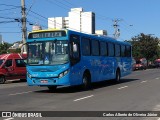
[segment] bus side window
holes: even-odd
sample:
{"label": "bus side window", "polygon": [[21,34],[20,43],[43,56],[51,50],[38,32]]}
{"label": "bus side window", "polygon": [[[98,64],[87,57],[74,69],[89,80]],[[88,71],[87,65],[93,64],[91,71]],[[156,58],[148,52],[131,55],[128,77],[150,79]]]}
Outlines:
{"label": "bus side window", "polygon": [[126,48],[125,53],[126,57],[131,57],[131,47],[130,46],[126,46]]}
{"label": "bus side window", "polygon": [[80,40],[78,35],[70,35],[70,53],[71,65],[73,65],[79,62],[80,60]]}
{"label": "bus side window", "polygon": [[108,55],[107,44],[106,42],[100,42],[100,55],[103,56],[107,56]]}
{"label": "bus side window", "polygon": [[91,51],[93,56],[99,56],[100,54],[100,50],[99,41],[94,39],[93,39],[91,43],[91,49],[92,47]]}
{"label": "bus side window", "polygon": [[125,46],[123,45],[121,45],[121,57],[125,57]]}
{"label": "bus side window", "polygon": [[109,49],[108,55],[111,57],[115,56],[115,45],[112,43],[108,43],[108,51]]}
{"label": "bus side window", "polygon": [[120,57],[121,53],[121,50],[120,45],[116,44],[115,45],[115,55],[116,57]]}
{"label": "bus side window", "polygon": [[85,38],[83,37],[81,41],[82,55],[85,56],[90,56],[91,52],[90,39],[89,38]]}

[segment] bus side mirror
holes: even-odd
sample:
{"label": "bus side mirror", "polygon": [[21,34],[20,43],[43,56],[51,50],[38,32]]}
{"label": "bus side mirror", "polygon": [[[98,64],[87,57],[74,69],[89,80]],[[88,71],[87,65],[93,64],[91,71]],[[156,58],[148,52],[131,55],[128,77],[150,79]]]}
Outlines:
{"label": "bus side mirror", "polygon": [[[23,43],[21,47],[21,54],[26,54],[27,52],[27,48],[28,44],[27,43]],[[26,51],[23,50],[26,49]]]}

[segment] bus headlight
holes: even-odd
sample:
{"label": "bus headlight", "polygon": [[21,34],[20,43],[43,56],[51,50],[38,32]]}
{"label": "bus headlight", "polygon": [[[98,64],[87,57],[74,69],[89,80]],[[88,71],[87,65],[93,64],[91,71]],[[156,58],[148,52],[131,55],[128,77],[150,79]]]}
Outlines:
{"label": "bus headlight", "polygon": [[33,77],[27,72],[28,77],[31,79]]}
{"label": "bus headlight", "polygon": [[66,75],[69,71],[70,70],[67,70],[63,72],[58,75],[58,78],[61,78]]}

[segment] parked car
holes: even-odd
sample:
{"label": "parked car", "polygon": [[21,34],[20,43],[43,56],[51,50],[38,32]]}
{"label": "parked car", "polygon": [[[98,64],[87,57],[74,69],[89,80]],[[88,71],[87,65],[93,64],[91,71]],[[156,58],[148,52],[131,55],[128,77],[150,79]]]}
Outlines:
{"label": "parked car", "polygon": [[135,69],[138,70],[146,70],[147,66],[147,62],[146,58],[142,58],[137,60],[136,61]]}
{"label": "parked car", "polygon": [[156,68],[160,68],[160,59],[156,59],[155,62],[155,66]]}
{"label": "parked car", "polygon": [[6,83],[5,82],[6,80],[10,80],[15,79],[25,80],[26,78],[26,65],[23,58],[20,54],[16,53],[11,53],[13,54],[4,54],[0,55],[0,84]]}
{"label": "parked car", "polygon": [[155,62],[151,62],[149,63],[147,68],[156,68],[156,66]]}

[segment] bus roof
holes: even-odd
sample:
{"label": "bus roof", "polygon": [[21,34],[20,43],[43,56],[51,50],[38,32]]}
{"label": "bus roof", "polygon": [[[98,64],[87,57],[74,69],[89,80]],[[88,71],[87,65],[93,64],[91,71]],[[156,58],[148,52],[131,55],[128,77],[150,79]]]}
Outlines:
{"label": "bus roof", "polygon": [[35,30],[31,32],[30,32],[27,34],[34,33],[44,32],[55,31],[67,31],[67,29],[45,29],[41,30]]}
{"label": "bus roof", "polygon": [[120,41],[114,38],[106,36],[96,35],[84,33],[71,30],[67,29],[46,29],[44,30],[36,30],[28,33],[28,34],[33,33],[47,32],[56,31],[66,31],[66,34],[73,33],[84,36],[85,37],[89,37],[90,38],[99,40],[100,38],[102,41],[106,41],[114,43],[118,43],[126,45],[132,45],[130,43],[122,41]]}
{"label": "bus roof", "polygon": [[118,43],[126,45],[132,45],[130,43],[122,41],[120,41],[114,38],[107,36],[98,36],[96,35],[83,33],[75,31],[69,30],[68,31],[69,34],[70,32],[75,33],[81,35],[85,37],[89,37],[90,38],[99,40],[100,39],[103,41],[111,42],[114,43]]}

